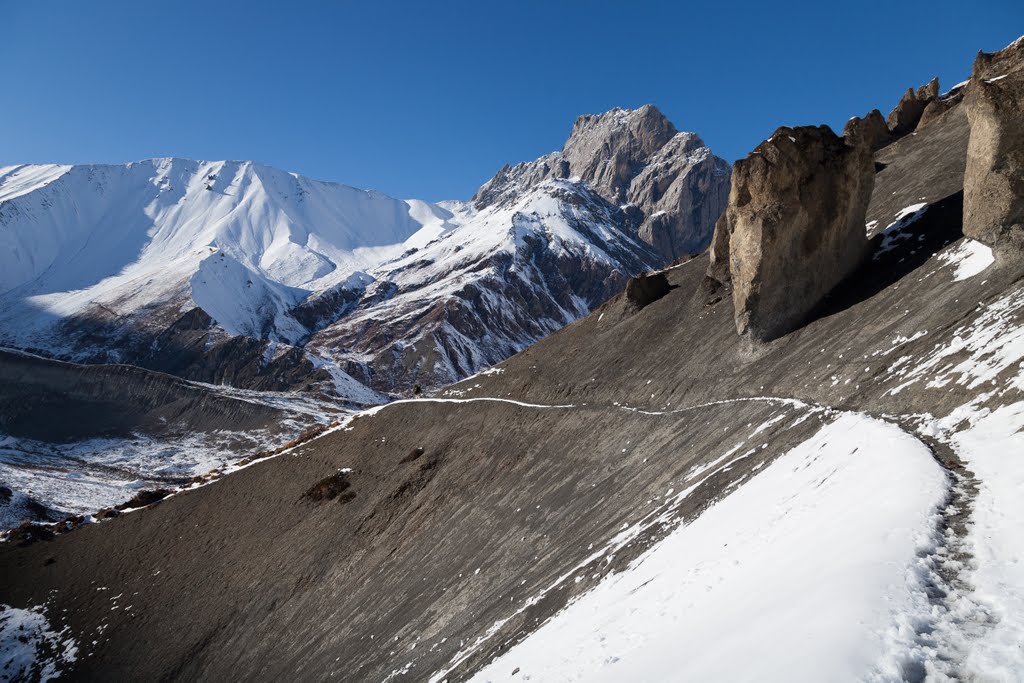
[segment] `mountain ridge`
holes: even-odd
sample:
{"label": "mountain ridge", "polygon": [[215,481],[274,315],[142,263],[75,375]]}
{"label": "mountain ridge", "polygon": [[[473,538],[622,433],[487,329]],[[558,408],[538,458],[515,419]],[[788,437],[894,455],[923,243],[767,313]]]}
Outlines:
{"label": "mountain ridge", "polygon": [[[477,371],[585,314],[620,289],[628,277],[671,260],[645,233],[644,225],[667,220],[668,211],[617,202],[598,175],[578,180],[553,176],[507,189],[511,198],[500,205],[393,199],[383,193],[305,177],[251,161],[199,161],[169,157],[124,164],[21,166],[0,168],[0,265],[0,342],[74,361],[134,363],[201,381],[216,380],[203,351],[230,344],[258,369],[283,346],[297,349],[298,367],[219,375],[219,381],[280,390],[304,383],[303,372],[346,400],[356,382],[385,393],[409,391],[415,385],[440,386]],[[627,162],[631,173],[657,175],[667,160],[651,156],[680,136],[703,155],[697,165],[714,158],[694,134],[679,133],[654,107],[579,118],[566,145],[574,161],[607,171]],[[709,240],[719,199],[729,180],[718,159],[705,174],[716,190],[692,189],[684,197],[704,208],[689,239],[696,250]],[[400,334],[384,329],[399,307],[424,325],[403,325]],[[469,304],[484,292],[493,303],[486,320]],[[668,182],[695,173],[685,157]]]}

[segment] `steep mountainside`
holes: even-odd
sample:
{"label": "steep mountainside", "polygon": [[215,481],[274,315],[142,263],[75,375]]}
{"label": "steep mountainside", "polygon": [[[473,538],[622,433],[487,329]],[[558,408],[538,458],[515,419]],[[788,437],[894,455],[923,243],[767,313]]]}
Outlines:
{"label": "steep mountainside", "polygon": [[[37,543],[0,546],[0,597],[39,670],[47,664],[81,680],[144,679],[531,680],[1017,680],[1024,669],[1024,547],[1020,531],[1024,516],[1024,260],[1015,252],[1017,222],[993,233],[1002,245],[966,237],[964,185],[993,193],[991,168],[967,157],[994,127],[977,127],[973,88],[1001,77],[977,70],[964,98],[876,153],[871,201],[831,226],[870,238],[859,262],[821,299],[817,289],[793,291],[810,312],[768,341],[742,334],[739,306],[751,305],[739,273],[800,253],[809,269],[827,262],[835,245],[806,237],[806,220],[773,224],[773,216],[736,216],[747,201],[778,199],[778,215],[794,215],[799,207],[826,221],[831,205],[788,192],[806,168],[862,154],[866,138],[839,140],[793,128],[793,141],[759,146],[755,154],[787,154],[783,164],[744,163],[752,196],[733,192],[714,244],[728,243],[720,231],[730,229],[725,268],[710,268],[715,251],[630,284],[626,292],[506,361],[432,396],[375,407],[284,455],[133,513]],[[1019,70],[989,96],[1005,98],[995,112],[1012,118],[1020,109]],[[777,227],[800,239],[763,241],[764,253],[747,256],[752,239]],[[763,271],[762,287],[786,286],[784,266]],[[1021,167],[1003,164],[994,184],[1019,180]],[[1020,195],[1003,194],[1010,218]]]}
{"label": "steep mountainside", "polygon": [[317,181],[249,162],[199,162],[164,158],[120,166],[23,166],[0,169],[0,343],[78,361],[131,363],[192,379],[260,389],[325,388],[354,403],[378,402],[379,394],[448,383],[502,359],[587,312],[617,291],[629,276],[706,245],[728,181],[728,165],[713,156],[694,134],[679,133],[652,107],[579,119],[564,153],[577,179],[561,174],[503,183],[502,202],[434,205]]}

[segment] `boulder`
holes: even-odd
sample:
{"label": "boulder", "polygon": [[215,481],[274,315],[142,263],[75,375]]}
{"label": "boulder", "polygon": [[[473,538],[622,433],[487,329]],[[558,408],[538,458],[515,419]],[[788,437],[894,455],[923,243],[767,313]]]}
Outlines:
{"label": "boulder", "polygon": [[964,100],[970,130],[964,184],[964,234],[992,247],[998,257],[1024,255],[1024,43],[1019,41],[1004,50],[993,54],[979,53]]}
{"label": "boulder", "polygon": [[724,223],[728,234],[729,266],[737,332],[757,341],[768,341],[794,330],[834,287],[857,268],[870,251],[865,231],[865,214],[875,178],[871,149],[861,144],[847,144],[828,127],[781,128],[734,167],[730,200]]}
{"label": "boulder", "polygon": [[862,119],[857,117],[851,118],[844,126],[843,137],[850,144],[865,144],[872,152],[878,150],[890,143],[891,139],[890,131],[886,122],[878,109],[874,109]]}
{"label": "boulder", "polygon": [[666,295],[670,291],[670,286],[666,274],[662,272],[642,273],[628,281],[625,290],[625,297],[628,307],[634,310],[639,310],[643,308]]}

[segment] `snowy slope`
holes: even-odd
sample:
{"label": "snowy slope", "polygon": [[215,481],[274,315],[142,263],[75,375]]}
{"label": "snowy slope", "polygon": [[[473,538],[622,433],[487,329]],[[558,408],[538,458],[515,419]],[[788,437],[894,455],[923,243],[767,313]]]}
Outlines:
{"label": "snowy slope", "polygon": [[[615,681],[779,680],[796,681],[898,680],[909,656],[899,620],[927,617],[930,608],[913,569],[917,550],[928,544],[932,517],[944,494],[944,474],[925,446],[895,426],[852,412],[823,427],[816,436],[771,463],[748,483],[634,561],[625,572],[612,575],[477,674],[472,680]],[[862,504],[869,491],[872,504]]]}
{"label": "snowy slope", "polygon": [[[400,375],[413,371],[432,385],[445,384],[488,367],[580,317],[621,289],[628,275],[658,267],[660,257],[620,227],[623,213],[580,181],[547,179],[510,205],[493,206],[477,211],[464,205],[454,207],[453,226],[424,239],[427,227],[408,242],[422,245],[370,271],[379,287],[353,312],[314,336],[309,346],[357,367],[367,359],[375,359],[376,381],[387,382],[386,373],[393,372],[392,386],[400,386]],[[365,335],[364,330],[387,327],[387,335]]]}
{"label": "snowy slope", "polygon": [[[38,350],[71,360],[128,362],[175,373],[180,365],[164,360],[176,350],[203,344],[209,349],[240,336],[270,344],[242,363],[259,363],[278,348],[309,346],[308,369],[327,368],[340,395],[356,396],[359,381],[385,391],[408,389],[415,382],[436,385],[451,382],[496,362],[583,315],[617,291],[630,274],[659,265],[659,256],[624,230],[625,213],[579,181],[551,180],[531,188],[513,205],[476,210],[461,201],[436,205],[312,180],[250,162],[199,162],[177,159],[157,159],[120,166],[23,166],[0,169],[0,344]],[[207,340],[168,331],[197,329],[195,319],[183,317],[196,307],[213,320]],[[225,381],[199,371],[184,376],[202,381]]]}
{"label": "snowy slope", "polygon": [[[242,302],[238,320],[225,306],[218,309],[217,322],[233,333],[251,333],[255,322],[268,322],[267,336],[293,341],[298,329],[279,317],[308,293],[347,279],[354,271],[401,252],[402,242],[424,227],[443,224],[448,212],[422,202],[402,202],[378,193],[312,180],[250,162],[199,162],[177,159],[157,159],[122,166],[14,167],[0,170],[0,317],[4,337],[21,337],[47,323],[53,316],[69,317],[101,306],[123,316],[143,306],[166,304],[185,305],[190,290],[196,303],[218,296]],[[207,259],[215,251],[233,262],[230,274],[205,286],[199,272],[210,274]]]}

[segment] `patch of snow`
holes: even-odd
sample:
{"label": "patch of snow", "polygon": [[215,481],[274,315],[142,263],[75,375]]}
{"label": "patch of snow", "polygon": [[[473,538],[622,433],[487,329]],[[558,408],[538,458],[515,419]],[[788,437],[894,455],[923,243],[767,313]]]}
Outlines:
{"label": "patch of snow", "polygon": [[877,259],[881,255],[895,248],[899,242],[909,238],[903,231],[922,216],[929,206],[925,203],[918,203],[905,207],[896,213],[893,221],[881,232],[882,240],[873,258]]}
{"label": "patch of snow", "polygon": [[938,260],[950,265],[955,266],[954,281],[961,281],[985,271],[995,260],[992,250],[984,244],[969,238],[964,238],[961,242],[952,248],[942,252],[937,256]]}
{"label": "patch of snow", "polygon": [[[971,321],[957,328],[948,342],[939,343],[922,358],[914,359],[906,357],[897,360],[888,370],[892,376],[905,378],[901,384],[889,390],[890,395],[896,395],[915,382],[926,381],[929,388],[942,388],[952,381],[973,390],[993,381],[1006,369],[1019,367],[1024,357],[1024,325],[1020,324],[1024,311],[1024,288],[1019,288],[1002,296],[990,304],[979,307],[980,311]],[[1024,380],[1019,375],[1010,382],[1010,387],[1024,390]]]}
{"label": "patch of snow", "polygon": [[15,527],[26,517],[24,503],[28,497],[61,515],[88,515],[100,509],[124,502],[143,489],[181,486],[186,484],[195,476],[226,469],[252,451],[272,448],[287,442],[297,430],[274,434],[260,430],[241,432],[196,433],[157,439],[142,435],[123,438],[98,438],[66,443],[48,443],[24,438],[6,437],[0,443],[0,480],[15,492],[10,502],[0,505],[0,530]]}
{"label": "patch of snow", "polygon": [[0,680],[6,681],[33,680],[45,682],[60,677],[63,668],[77,661],[78,647],[76,640],[70,636],[67,626],[59,632],[53,630],[46,616],[44,607],[22,609],[0,604]]}

